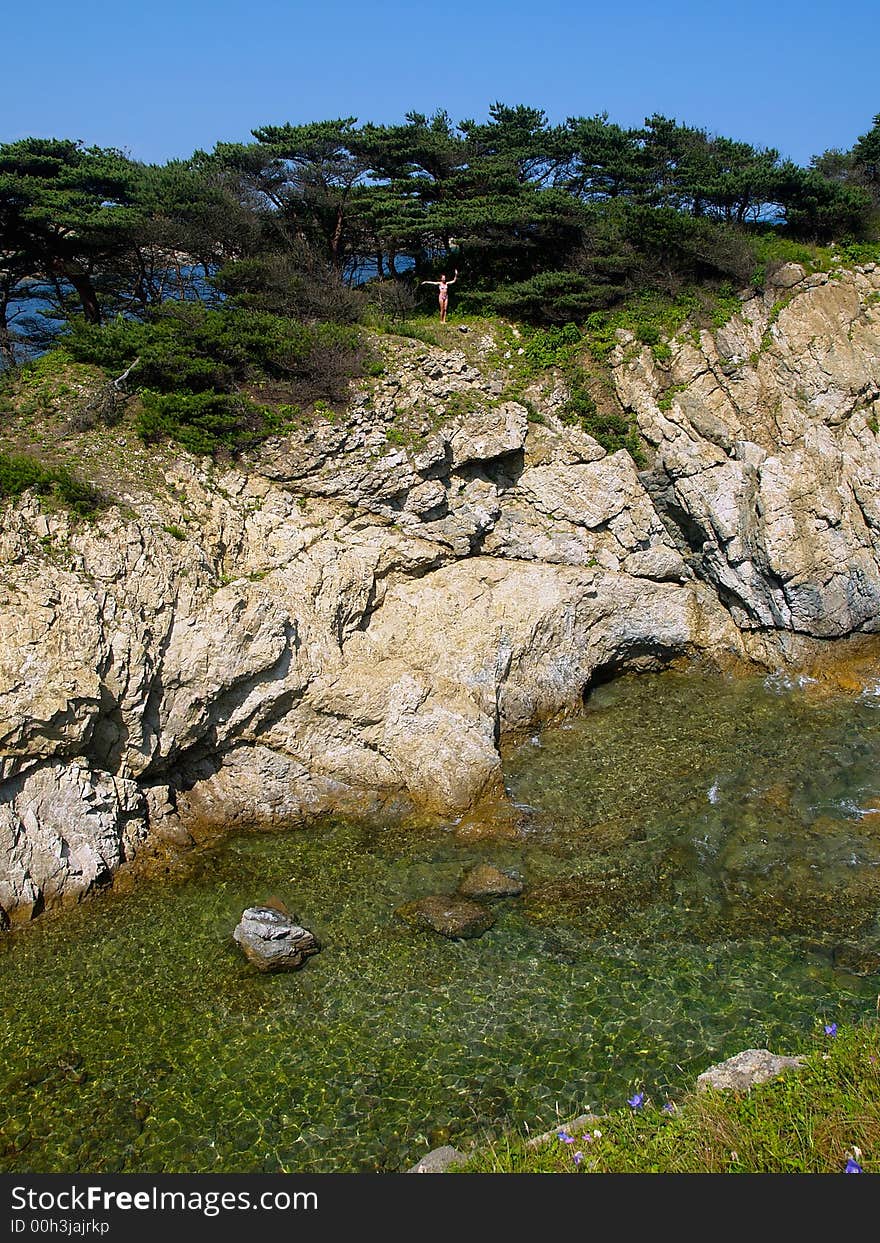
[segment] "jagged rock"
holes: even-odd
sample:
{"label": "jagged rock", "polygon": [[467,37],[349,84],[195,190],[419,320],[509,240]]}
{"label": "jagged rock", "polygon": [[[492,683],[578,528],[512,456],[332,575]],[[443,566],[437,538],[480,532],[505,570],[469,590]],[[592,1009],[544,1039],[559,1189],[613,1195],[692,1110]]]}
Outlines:
{"label": "jagged rock", "polygon": [[468,939],[478,937],[495,923],[495,915],[486,908],[475,902],[454,896],[434,895],[404,903],[394,913],[405,922],[414,926],[427,928],[451,939]]}
{"label": "jagged rock", "polygon": [[132,857],[147,833],[145,800],[135,782],[93,770],[81,759],[68,764],[49,762],[0,785],[0,909],[13,922],[29,919],[47,904],[74,901],[98,884],[108,881],[115,868]]}
{"label": "jagged rock", "polygon": [[446,509],[446,490],[440,480],[427,480],[415,486],[408,494],[404,509],[424,516],[432,511]]}
{"label": "jagged rock", "polygon": [[528,411],[517,402],[506,402],[498,406],[478,408],[462,417],[451,438],[452,466],[456,468],[473,461],[489,460],[512,452],[523,447],[528,425]]}
{"label": "jagged rock", "polygon": [[491,864],[484,863],[475,865],[466,872],[460,881],[457,892],[464,897],[476,899],[492,899],[519,895],[523,889],[523,883],[513,875],[502,870]]}
{"label": "jagged rock", "polygon": [[746,1092],[753,1086],[778,1077],[790,1069],[796,1069],[803,1065],[805,1059],[800,1056],[789,1056],[775,1055],[765,1049],[748,1049],[719,1064],[710,1067],[698,1077],[696,1087],[698,1092],[710,1089]]}
{"label": "jagged rock", "polygon": [[466,1155],[448,1144],[431,1151],[424,1156],[412,1167],[405,1172],[409,1174],[423,1174],[444,1173],[450,1165],[463,1163],[467,1159]]}
{"label": "jagged rock", "polygon": [[233,933],[233,938],[238,942],[249,961],[261,971],[293,970],[302,966],[306,958],[318,952],[320,947],[313,934],[296,923],[295,918],[273,906],[246,908]]}
{"label": "jagged rock", "polygon": [[147,810],[147,818],[149,831],[152,836],[173,845],[186,847],[193,844],[193,837],[181,822],[176,809],[174,793],[168,784],[144,787],[143,792]]}
{"label": "jagged rock", "polygon": [[786,264],[775,274],[765,296],[752,298],[715,336],[702,332],[699,348],[685,338],[674,341],[668,368],[658,368],[649,349],[614,367],[615,386],[622,405],[636,416],[641,431],[654,448],[652,467],[641,478],[691,570],[723,595],[735,622],[743,629],[767,627],[821,637],[835,637],[880,627],[880,495],[876,483],[880,469],[880,442],[877,437],[880,321],[875,297],[879,274],[862,269],[834,280],[807,278],[799,264]]}
{"label": "jagged rock", "polygon": [[662,548],[634,552],[624,559],[622,566],[625,573],[638,577],[647,578],[659,582],[664,581],[683,582],[691,575],[682,557],[673,550]]}

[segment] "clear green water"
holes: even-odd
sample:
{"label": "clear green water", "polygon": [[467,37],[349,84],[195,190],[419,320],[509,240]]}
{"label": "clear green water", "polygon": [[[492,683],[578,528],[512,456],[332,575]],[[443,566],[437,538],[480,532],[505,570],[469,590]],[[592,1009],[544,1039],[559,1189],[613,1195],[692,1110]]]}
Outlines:
{"label": "clear green water", "polygon": [[[582,716],[513,748],[505,763],[510,793],[524,807],[521,837],[501,845],[459,841],[451,830],[378,829],[334,821],[307,831],[238,836],[189,854],[172,876],[101,897],[0,941],[0,1169],[34,1171],[262,1171],[397,1170],[413,1162],[427,1146],[524,1124],[544,1130],[561,1114],[619,1104],[634,1086],[678,1092],[711,1062],[753,1044],[787,1049],[823,1021],[844,1022],[873,1011],[879,980],[880,948],[880,808],[880,698],[824,695],[751,679],[728,680],[698,672],[626,678],[593,692]],[[476,942],[450,942],[399,924],[391,912],[403,900],[453,888],[463,868],[481,858],[520,870],[527,882],[525,897],[501,903],[496,926]],[[243,906],[278,895],[319,935],[325,948],[298,973],[265,977],[252,973],[229,938]]]}

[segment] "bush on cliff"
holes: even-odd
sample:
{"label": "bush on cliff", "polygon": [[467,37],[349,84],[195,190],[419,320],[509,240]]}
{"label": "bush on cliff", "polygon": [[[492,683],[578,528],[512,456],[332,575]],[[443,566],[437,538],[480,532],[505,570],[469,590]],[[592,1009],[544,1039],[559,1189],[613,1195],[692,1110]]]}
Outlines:
{"label": "bush on cliff", "polygon": [[142,410],[136,425],[144,438],[152,441],[167,437],[200,454],[221,449],[234,451],[281,430],[291,415],[310,403],[344,402],[349,380],[363,371],[367,356],[356,328],[333,323],[305,324],[282,316],[240,308],[207,309],[200,304],[165,304],[145,322],[121,319],[101,327],[74,321],[63,339],[66,350],[75,360],[97,364],[116,376],[131,368],[129,382],[142,392]]}
{"label": "bush on cliff", "polygon": [[0,499],[12,498],[31,490],[81,517],[91,517],[102,504],[100,495],[90,484],[78,479],[63,468],[50,466],[40,462],[30,455],[9,455],[0,453]]}

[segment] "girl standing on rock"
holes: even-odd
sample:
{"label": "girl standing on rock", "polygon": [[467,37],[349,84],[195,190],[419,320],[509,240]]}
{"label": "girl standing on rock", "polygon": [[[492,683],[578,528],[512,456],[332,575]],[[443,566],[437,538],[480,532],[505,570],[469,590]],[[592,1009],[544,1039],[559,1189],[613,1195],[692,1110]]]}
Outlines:
{"label": "girl standing on rock", "polygon": [[439,296],[440,322],[445,323],[447,319],[448,303],[448,287],[457,280],[459,270],[455,269],[455,274],[452,280],[447,281],[446,275],[442,273],[439,281],[430,281],[428,280],[420,282],[421,285],[437,285]]}

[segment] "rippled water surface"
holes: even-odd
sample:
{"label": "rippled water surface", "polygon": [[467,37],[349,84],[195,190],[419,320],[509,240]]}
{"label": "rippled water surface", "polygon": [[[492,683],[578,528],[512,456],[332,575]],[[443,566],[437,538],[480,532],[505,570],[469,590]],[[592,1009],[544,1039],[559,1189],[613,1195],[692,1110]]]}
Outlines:
{"label": "rippled water surface", "polygon": [[[827,695],[812,687],[691,672],[625,678],[593,692],[582,716],[513,747],[506,759],[507,785],[523,816],[519,838],[501,843],[462,841],[452,830],[376,829],[335,821],[307,831],[237,836],[190,854],[168,879],[144,881],[133,893],[112,892],[0,941],[0,1168],[8,1170],[242,1171],[400,1169],[436,1143],[473,1137],[511,1125],[545,1129],[561,1114],[619,1104],[632,1086],[677,1092],[708,1064],[753,1044],[784,1049],[823,1020],[846,1021],[874,1010],[880,960],[880,700],[870,695]],[[525,895],[499,904],[496,926],[475,942],[451,942],[400,924],[392,910],[405,899],[452,890],[465,866],[485,858],[523,874]],[[282,897],[325,946],[299,973],[265,977],[248,967],[229,937],[243,907],[272,895]]]}

